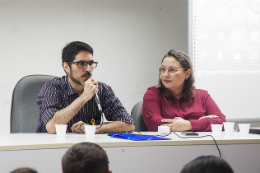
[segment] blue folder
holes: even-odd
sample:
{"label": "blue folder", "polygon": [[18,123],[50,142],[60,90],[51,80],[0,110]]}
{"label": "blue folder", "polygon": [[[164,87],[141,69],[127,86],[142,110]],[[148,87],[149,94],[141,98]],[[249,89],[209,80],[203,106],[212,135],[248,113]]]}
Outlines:
{"label": "blue folder", "polygon": [[151,140],[171,140],[171,138],[160,137],[158,136],[142,135],[137,134],[123,133],[109,133],[108,136],[112,136],[111,137],[124,139],[136,141]]}

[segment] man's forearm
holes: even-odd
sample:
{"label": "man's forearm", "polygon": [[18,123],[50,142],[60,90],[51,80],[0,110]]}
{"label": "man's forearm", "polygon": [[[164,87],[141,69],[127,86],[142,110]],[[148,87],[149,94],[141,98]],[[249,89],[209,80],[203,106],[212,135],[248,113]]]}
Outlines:
{"label": "man's forearm", "polygon": [[48,121],[46,125],[46,130],[47,128],[48,133],[56,133],[55,124],[67,124],[78,112],[83,106],[86,102],[85,103],[83,98],[79,97],[68,106],[65,108],[61,110],[56,112],[53,117],[53,118]]}
{"label": "man's forearm", "polygon": [[[125,132],[130,131],[135,129],[135,125],[133,124],[126,123],[121,121],[115,121],[107,124],[103,124],[101,128],[100,129],[96,129],[96,133],[104,133],[119,132]],[[96,126],[99,127],[99,125]]]}

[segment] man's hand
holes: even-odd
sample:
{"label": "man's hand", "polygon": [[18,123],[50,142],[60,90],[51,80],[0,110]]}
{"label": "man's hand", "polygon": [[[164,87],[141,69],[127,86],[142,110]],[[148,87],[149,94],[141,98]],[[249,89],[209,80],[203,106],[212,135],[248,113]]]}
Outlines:
{"label": "man's hand", "polygon": [[[86,124],[84,122],[80,121],[72,125],[71,129],[72,131],[72,133],[80,133],[85,132],[85,129],[83,124]],[[81,130],[80,132],[80,128],[81,126]]]}
{"label": "man's hand", "polygon": [[98,85],[97,80],[96,82],[93,78],[89,78],[83,85],[84,85],[84,90],[82,94],[81,95],[86,101],[86,102],[92,98],[95,93],[98,93]]}
{"label": "man's hand", "polygon": [[174,119],[164,119],[160,121],[163,123],[167,123],[162,125],[165,126],[169,126],[169,128],[170,128],[174,131],[176,132],[181,131],[185,131],[190,130],[192,129],[190,121],[186,120],[183,119],[179,117],[175,117]]}

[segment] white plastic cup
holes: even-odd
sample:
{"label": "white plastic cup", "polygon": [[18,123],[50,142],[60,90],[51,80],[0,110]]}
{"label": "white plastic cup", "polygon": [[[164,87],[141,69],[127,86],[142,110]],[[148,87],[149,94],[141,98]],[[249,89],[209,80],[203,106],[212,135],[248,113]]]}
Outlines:
{"label": "white plastic cup", "polygon": [[249,133],[250,123],[241,123],[243,124],[238,124],[239,127],[239,131],[241,136],[247,136]]}
{"label": "white plastic cup", "polygon": [[223,124],[211,124],[211,127],[213,136],[221,136],[222,128]]}
{"label": "white plastic cup", "polygon": [[63,124],[55,124],[57,137],[60,138],[65,138],[67,129],[67,125]]}
{"label": "white plastic cup", "polygon": [[92,125],[84,125],[85,129],[86,142],[87,141],[94,141],[95,134],[96,126]]}
{"label": "white plastic cup", "polygon": [[158,126],[158,134],[161,135],[165,135],[169,134],[170,130],[168,126]]}
{"label": "white plastic cup", "polygon": [[234,124],[236,123],[232,122],[223,122],[224,126],[225,134],[230,135],[233,133],[234,129]]}

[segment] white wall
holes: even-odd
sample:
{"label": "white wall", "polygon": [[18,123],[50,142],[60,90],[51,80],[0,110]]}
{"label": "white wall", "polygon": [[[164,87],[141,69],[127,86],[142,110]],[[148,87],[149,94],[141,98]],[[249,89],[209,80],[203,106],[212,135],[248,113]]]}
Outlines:
{"label": "white wall", "polygon": [[188,52],[188,4],[187,0],[170,0],[166,1],[160,0],[98,0],[86,1],[78,0],[0,0],[0,71],[1,75],[0,86],[0,133],[10,133],[10,115],[12,91],[18,80],[24,76],[34,74],[46,74],[60,76],[65,74],[61,65],[61,50],[67,43],[77,40],[88,43],[94,48],[94,59],[99,62],[98,68],[94,70],[93,77],[97,80],[102,81],[110,85],[130,113],[132,108],[138,101],[142,100],[143,95],[148,87],[157,84],[158,70],[162,57],[172,48]]}

